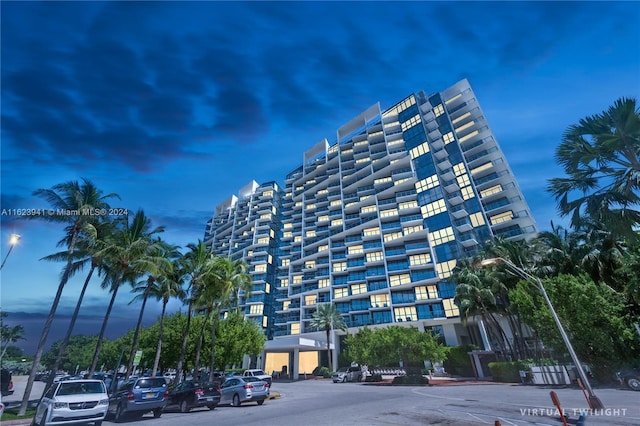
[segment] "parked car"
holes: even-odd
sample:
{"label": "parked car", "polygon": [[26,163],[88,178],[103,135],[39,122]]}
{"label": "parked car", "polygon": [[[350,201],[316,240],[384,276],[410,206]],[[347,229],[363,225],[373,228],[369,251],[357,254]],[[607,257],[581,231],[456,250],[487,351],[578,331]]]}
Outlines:
{"label": "parked car", "polygon": [[73,381],[61,381],[53,384],[43,395],[37,407],[31,425],[45,426],[54,424],[59,425],[67,425],[92,422],[97,426],[101,425],[107,413],[108,397],[104,382],[97,380],[75,380]]}
{"label": "parked car", "polygon": [[2,403],[2,399],[0,395],[0,418],[1,418],[4,411],[4,404]]}
{"label": "parked car", "polygon": [[126,416],[141,416],[148,412],[153,412],[155,419],[160,417],[168,399],[168,388],[164,377],[143,377],[141,378],[130,378],[126,380],[118,386],[117,391],[110,395],[108,410],[109,414],[113,414],[116,422],[121,422]]}
{"label": "parked car", "polygon": [[270,384],[272,383],[272,376],[264,372],[263,370],[259,369],[249,369],[244,371],[243,376],[246,377],[256,377],[260,379],[265,381]]}
{"label": "parked car", "polygon": [[629,387],[631,389],[636,391],[640,391],[640,367],[632,367],[627,369],[617,372],[617,377],[622,384]]}
{"label": "parked car", "polygon": [[12,375],[8,369],[2,368],[0,372],[0,395],[5,396],[12,395],[14,392],[13,388]]}
{"label": "parked car", "polygon": [[221,385],[220,389],[221,397],[220,404],[230,404],[238,408],[244,402],[256,401],[258,405],[262,405],[270,394],[270,383],[253,376],[236,376],[228,379]]}
{"label": "parked car", "polygon": [[188,380],[178,384],[169,389],[169,398],[164,410],[171,409],[178,409],[185,414],[193,408],[202,407],[208,407],[211,411],[217,406],[221,398],[219,382],[201,382]]}
{"label": "parked car", "polygon": [[352,366],[350,367],[344,367],[340,368],[332,375],[332,379],[334,383],[342,382],[340,383],[349,382],[359,382],[362,378],[362,372],[360,366]]}

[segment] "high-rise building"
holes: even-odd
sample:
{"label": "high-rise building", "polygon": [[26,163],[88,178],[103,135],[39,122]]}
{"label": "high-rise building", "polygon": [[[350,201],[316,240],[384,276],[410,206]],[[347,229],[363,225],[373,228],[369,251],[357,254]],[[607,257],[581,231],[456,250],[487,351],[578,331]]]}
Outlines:
{"label": "high-rise building", "polygon": [[[476,326],[462,326],[454,299],[456,283],[448,281],[458,259],[476,254],[487,240],[497,237],[508,239],[530,239],[538,233],[535,222],[506,160],[466,79],[442,92],[428,95],[423,92],[411,95],[384,111],[376,103],[338,129],[335,141],[322,140],[304,153],[302,164],[286,176],[282,189],[275,181],[259,185],[254,181],[218,206],[207,227],[205,239],[214,253],[247,260],[254,280],[254,292],[240,301],[246,315],[262,325],[269,339],[261,365],[268,371],[279,371],[284,365],[295,376],[325,363],[326,332],[312,328],[310,321],[319,304],[332,302],[353,331],[362,326],[408,325],[438,331],[447,344],[474,343],[482,345],[482,333]],[[335,331],[332,340],[335,366],[340,340]]]}

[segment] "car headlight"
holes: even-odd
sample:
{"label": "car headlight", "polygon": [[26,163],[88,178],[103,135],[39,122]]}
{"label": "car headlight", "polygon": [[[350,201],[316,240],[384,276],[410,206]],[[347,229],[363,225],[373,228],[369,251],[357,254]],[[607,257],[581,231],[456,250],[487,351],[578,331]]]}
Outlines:
{"label": "car headlight", "polygon": [[68,402],[54,402],[53,404],[53,408],[55,409],[68,408],[69,406]]}
{"label": "car headlight", "polygon": [[107,399],[101,399],[100,401],[99,399],[98,405],[108,405],[109,400]]}

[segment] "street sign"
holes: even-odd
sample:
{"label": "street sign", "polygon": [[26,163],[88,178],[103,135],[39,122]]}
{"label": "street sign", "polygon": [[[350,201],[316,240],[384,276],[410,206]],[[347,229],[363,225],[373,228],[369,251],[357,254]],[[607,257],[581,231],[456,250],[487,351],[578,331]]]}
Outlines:
{"label": "street sign", "polygon": [[142,356],[142,350],[138,350],[135,354],[133,364],[134,366],[138,366],[140,363]]}

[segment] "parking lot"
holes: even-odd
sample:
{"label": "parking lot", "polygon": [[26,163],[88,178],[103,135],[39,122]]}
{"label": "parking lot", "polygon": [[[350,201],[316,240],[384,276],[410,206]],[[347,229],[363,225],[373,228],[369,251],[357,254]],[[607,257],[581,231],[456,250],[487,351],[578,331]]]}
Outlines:
{"label": "parking lot", "polygon": [[[557,388],[502,384],[453,383],[430,386],[385,386],[357,383],[334,383],[330,380],[309,380],[296,382],[274,382],[272,389],[280,398],[270,400],[261,406],[251,403],[238,407],[221,406],[212,411],[205,409],[196,409],[188,413],[166,412],[157,420],[150,414],[124,424],[161,426],[181,423],[186,425],[207,424],[213,422],[217,425],[234,425],[247,422],[258,422],[262,426],[282,426],[298,424],[319,425],[457,425],[493,425],[497,419],[502,425],[521,426],[529,425],[556,426],[561,423],[549,395],[551,389],[557,393],[563,408],[574,425],[580,411],[588,408],[581,390],[576,388]],[[588,417],[587,425],[606,425],[611,426],[640,424],[639,392],[608,387],[595,391],[607,408]],[[18,377],[15,394],[10,399],[19,400],[21,396]]]}

